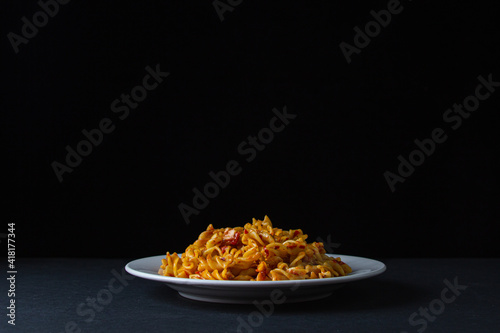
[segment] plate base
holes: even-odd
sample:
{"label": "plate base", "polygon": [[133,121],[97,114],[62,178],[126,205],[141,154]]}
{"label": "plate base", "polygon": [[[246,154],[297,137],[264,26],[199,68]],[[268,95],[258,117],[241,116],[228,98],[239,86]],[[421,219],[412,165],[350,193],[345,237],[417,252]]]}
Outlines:
{"label": "plate base", "polygon": [[[214,303],[237,304],[251,304],[255,302],[261,302],[266,299],[258,299],[236,298],[221,298],[206,296],[201,296],[197,294],[191,294],[182,292],[178,292],[182,297],[193,300]],[[304,295],[299,297],[287,298],[283,303],[291,303],[312,301],[321,299],[326,298],[332,295],[332,292],[324,294],[308,295]]]}

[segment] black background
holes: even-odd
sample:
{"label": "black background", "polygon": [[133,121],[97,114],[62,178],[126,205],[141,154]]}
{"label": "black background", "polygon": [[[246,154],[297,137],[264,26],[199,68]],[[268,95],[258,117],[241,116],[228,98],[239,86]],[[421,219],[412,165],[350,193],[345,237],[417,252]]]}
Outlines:
{"label": "black background", "polygon": [[[387,1],[375,1],[368,4],[328,1],[266,2],[244,1],[220,20],[211,2],[136,1],[100,2],[70,1],[15,54],[7,35],[10,31],[21,35],[22,17],[31,18],[41,7],[34,1],[5,1],[1,12],[2,40],[1,140],[3,148],[4,203],[2,233],[7,233],[7,222],[16,222],[17,256],[140,257],[182,250],[211,222],[215,227],[238,226],[267,214],[278,228],[302,228],[314,241],[319,237],[341,245],[335,252],[371,257],[498,256],[500,251],[494,236],[498,219],[498,135],[499,90],[491,95],[455,132],[441,118],[446,110],[475,92],[479,75],[500,81],[498,30],[498,12],[492,4],[459,2],[402,1],[403,12],[392,16],[391,22],[348,64],[338,44],[353,43],[355,25],[362,28],[373,19],[369,11],[387,9]],[[445,129],[448,139],[392,193],[383,175],[385,171],[397,172],[399,154],[407,157],[415,147],[414,140],[427,138],[436,127]],[[230,159],[239,161],[243,170],[187,225],[177,207],[181,202],[191,205],[194,187],[201,189],[210,179],[207,173],[223,170]],[[81,130],[96,128],[102,118],[110,118],[117,128],[59,183],[50,163],[64,162],[67,144],[74,148],[83,137]],[[146,66],[156,67],[171,74],[123,121],[110,108],[111,102],[142,83]],[[284,109],[298,116],[250,163],[236,149],[248,137],[269,126],[273,108]]]}

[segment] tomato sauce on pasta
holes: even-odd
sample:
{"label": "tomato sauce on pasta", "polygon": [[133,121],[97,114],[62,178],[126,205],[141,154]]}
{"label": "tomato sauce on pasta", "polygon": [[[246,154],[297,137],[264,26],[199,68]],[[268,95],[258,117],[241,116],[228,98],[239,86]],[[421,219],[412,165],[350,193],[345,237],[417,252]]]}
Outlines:
{"label": "tomato sauce on pasta", "polygon": [[338,258],[327,256],[322,242],[306,243],[307,235],[298,229],[288,231],[273,227],[269,218],[265,216],[264,220],[253,219],[252,223],[248,223],[243,227],[214,229],[211,223],[194,243],[188,246],[182,255],[167,253],[158,272],[161,275],[182,278],[217,280],[234,280],[267,281],[311,279],[317,279],[344,276],[352,272],[352,268]]}

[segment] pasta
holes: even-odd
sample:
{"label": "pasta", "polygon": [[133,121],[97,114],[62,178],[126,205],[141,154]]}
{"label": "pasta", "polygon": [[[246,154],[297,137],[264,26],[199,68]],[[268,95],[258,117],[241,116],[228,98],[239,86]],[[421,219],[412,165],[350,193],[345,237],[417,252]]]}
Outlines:
{"label": "pasta", "polygon": [[158,272],[160,275],[183,278],[215,280],[235,280],[266,281],[316,279],[344,276],[352,272],[351,268],[339,258],[328,257],[322,243],[318,242],[309,243],[305,241],[308,236],[299,229],[286,231],[278,228],[274,228],[269,218],[265,216],[264,220],[253,219],[252,223],[248,223],[243,227],[214,229],[211,223],[194,243],[188,246],[182,255],[167,253]]}

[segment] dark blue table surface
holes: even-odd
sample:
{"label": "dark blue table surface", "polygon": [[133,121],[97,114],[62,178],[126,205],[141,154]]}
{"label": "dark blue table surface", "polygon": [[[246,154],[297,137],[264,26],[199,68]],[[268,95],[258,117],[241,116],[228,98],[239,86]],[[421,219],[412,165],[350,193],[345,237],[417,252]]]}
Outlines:
{"label": "dark blue table surface", "polygon": [[334,292],[332,296],[322,300],[300,303],[275,305],[273,310],[262,314],[255,305],[238,305],[205,303],[185,299],[164,284],[133,277],[122,271],[127,259],[81,259],[59,258],[26,259],[18,258],[17,265],[15,300],[16,310],[15,327],[7,324],[9,281],[0,282],[1,307],[3,312],[1,317],[0,332],[238,332],[385,332],[500,332],[500,259],[381,259],[387,266],[387,271],[378,277],[352,283]]}

